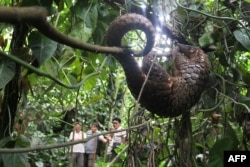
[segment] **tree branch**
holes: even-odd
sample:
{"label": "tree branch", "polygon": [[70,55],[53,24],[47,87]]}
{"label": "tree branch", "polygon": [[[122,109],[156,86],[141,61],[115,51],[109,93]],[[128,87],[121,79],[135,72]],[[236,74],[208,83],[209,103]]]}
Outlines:
{"label": "tree branch", "polygon": [[96,75],[100,74],[101,69],[100,69],[97,71],[88,75],[82,80],[78,83],[74,85],[68,85],[64,83],[60,80],[48,73],[43,72],[31,65],[19,58],[15,56],[7,54],[1,51],[0,52],[0,56],[6,57],[7,58],[23,66],[32,71],[38,75],[46,77],[52,80],[59,85],[69,89],[75,89],[81,87],[86,81],[88,79]]}
{"label": "tree branch", "polygon": [[82,140],[69,142],[64,143],[60,144],[56,144],[47,146],[39,146],[31,148],[16,148],[12,149],[8,148],[9,149],[3,148],[5,149],[0,148],[0,153],[20,153],[24,152],[39,151],[52,149],[57,148],[66,147],[72,145],[74,145],[80,143],[85,143],[90,140],[101,135],[103,135],[113,133],[124,131],[132,130],[133,129],[137,129],[137,128],[145,126],[145,125],[150,122],[148,121],[141,124],[134,126],[133,126],[129,128],[118,130],[114,130],[101,133],[97,134]]}
{"label": "tree branch", "polygon": [[41,7],[24,7],[20,8],[14,7],[0,7],[0,22],[10,23],[11,24],[22,23],[26,23],[31,25],[38,29],[42,34],[55,41],[68,46],[79,49],[96,53],[111,53],[116,54],[125,52],[124,51],[124,49],[116,47],[107,47],[96,45],[89,44],[75,39],[64,34],[59,31],[48,22],[46,16],[47,18],[47,12],[45,8]]}

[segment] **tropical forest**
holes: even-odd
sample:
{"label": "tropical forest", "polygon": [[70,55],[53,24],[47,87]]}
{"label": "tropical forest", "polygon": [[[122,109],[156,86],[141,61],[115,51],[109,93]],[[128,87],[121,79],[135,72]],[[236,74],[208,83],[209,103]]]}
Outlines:
{"label": "tropical forest", "polygon": [[[222,167],[231,162],[237,162],[237,157],[228,159],[227,155],[246,154],[242,160],[250,161],[250,89],[250,0],[81,0],[0,0],[0,167],[71,167],[75,166],[80,167]],[[89,144],[94,151],[89,154],[86,149]],[[76,146],[83,146],[79,153],[74,151]],[[75,140],[79,132],[82,134],[79,139]],[[92,129],[97,129],[98,133],[91,132]],[[93,159],[86,158],[91,154]]]}

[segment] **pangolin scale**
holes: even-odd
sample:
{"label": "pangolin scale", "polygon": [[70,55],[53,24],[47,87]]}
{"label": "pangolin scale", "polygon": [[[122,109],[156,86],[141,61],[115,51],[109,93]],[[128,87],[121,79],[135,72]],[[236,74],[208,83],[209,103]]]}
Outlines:
{"label": "pangolin scale", "polygon": [[[154,52],[151,50],[154,44],[155,34],[154,27],[148,19],[141,15],[133,13],[129,13],[118,17],[112,22],[107,32],[107,42],[108,46],[112,46],[121,47],[121,39],[125,33],[131,30],[136,29],[142,30],[146,34],[147,40],[146,45],[142,53],[143,56],[144,54],[142,67],[139,66],[136,60],[129,50],[127,53],[113,55],[122,66],[125,73],[128,87],[133,96],[137,99],[141,90],[143,83],[146,81],[145,87],[144,87],[140,98],[139,103],[149,111],[163,117],[175,117],[189,111],[191,107],[195,105],[199,100],[202,93],[206,87],[209,78],[210,66],[208,57],[200,47],[198,47],[176,43],[175,47],[172,50],[172,55],[174,63],[174,68],[171,75],[154,60]],[[152,67],[147,81],[146,77],[152,64]]]}

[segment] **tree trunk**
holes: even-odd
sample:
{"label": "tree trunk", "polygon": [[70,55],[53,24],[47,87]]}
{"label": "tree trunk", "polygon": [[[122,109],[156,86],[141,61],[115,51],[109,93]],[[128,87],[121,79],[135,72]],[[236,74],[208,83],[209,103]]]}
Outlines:
{"label": "tree trunk", "polygon": [[187,112],[182,115],[181,123],[181,127],[179,135],[179,149],[180,163],[180,167],[192,167],[194,166],[192,156],[192,129],[190,117],[190,112]]}
{"label": "tree trunk", "polygon": [[[8,83],[4,89],[3,103],[2,106],[0,114],[1,125],[0,126],[0,140],[5,137],[10,135],[12,132],[15,119],[18,105],[20,97],[19,82],[21,70],[21,66],[17,64],[16,65],[16,73],[13,79]],[[19,54],[17,50],[24,47],[23,46],[29,29],[28,26],[29,25],[19,24],[15,26],[11,43],[10,48],[11,52],[14,56]]]}

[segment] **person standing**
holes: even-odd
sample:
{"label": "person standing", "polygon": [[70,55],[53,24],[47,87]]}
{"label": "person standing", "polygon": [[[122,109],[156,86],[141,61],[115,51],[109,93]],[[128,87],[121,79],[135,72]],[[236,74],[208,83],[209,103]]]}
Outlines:
{"label": "person standing", "polygon": [[[84,155],[85,163],[85,167],[94,167],[95,165],[96,155],[96,151],[98,143],[98,141],[105,143],[107,142],[107,138],[106,140],[103,135],[99,135],[98,137],[95,137],[91,139],[85,143],[85,151]],[[98,124],[96,123],[92,123],[91,125],[91,129],[86,132],[86,136],[87,138],[92,136],[95,135],[100,134],[100,131],[98,129]]]}
{"label": "person standing", "polygon": [[[125,143],[126,139],[127,136],[126,131],[119,131],[121,132],[116,132],[112,133],[110,137],[108,138],[109,142],[109,146],[108,151],[111,151],[107,153],[109,154],[109,161],[113,161],[111,160],[118,154],[115,151],[116,148],[120,145]],[[121,123],[121,119],[117,117],[116,117],[112,119],[113,129],[114,130],[121,130],[122,128]]]}
{"label": "person standing", "polygon": [[[72,146],[71,147],[72,151],[71,149],[70,167],[73,167],[75,163],[76,165],[77,163],[77,167],[84,167],[84,145],[83,143],[79,143]],[[77,122],[77,123],[74,124],[74,130],[71,132],[69,137],[70,141],[78,141],[83,139],[86,138],[86,134],[81,130],[81,124]]]}

